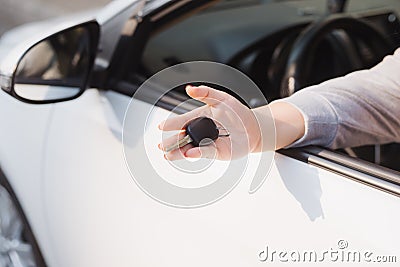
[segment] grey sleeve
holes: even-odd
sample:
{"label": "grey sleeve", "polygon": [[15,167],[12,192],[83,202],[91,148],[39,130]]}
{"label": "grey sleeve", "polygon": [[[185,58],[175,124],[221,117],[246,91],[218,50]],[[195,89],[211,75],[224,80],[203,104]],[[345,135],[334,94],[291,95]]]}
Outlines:
{"label": "grey sleeve", "polygon": [[392,142],[400,142],[400,48],[394,55],[388,56],[380,63],[371,69],[354,72],[344,77],[334,79],[302,90],[287,98],[277,101],[284,101],[293,105],[303,114],[305,121],[305,135],[288,147],[295,147],[309,145],[319,145],[332,148],[352,147],[369,144],[380,144]]}

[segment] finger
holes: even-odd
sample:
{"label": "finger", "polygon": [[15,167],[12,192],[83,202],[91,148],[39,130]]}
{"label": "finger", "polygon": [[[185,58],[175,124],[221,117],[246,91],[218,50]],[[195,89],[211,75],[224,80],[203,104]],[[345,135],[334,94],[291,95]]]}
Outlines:
{"label": "finger", "polygon": [[179,115],[177,116],[171,117],[164,121],[159,124],[158,127],[160,130],[167,131],[182,130],[189,121],[202,115],[205,115],[205,106],[193,110],[184,114]]}
{"label": "finger", "polygon": [[185,159],[185,152],[194,147],[190,144],[189,144],[182,147],[179,149],[174,150],[164,155],[165,159],[172,161],[177,160]]}
{"label": "finger", "polygon": [[163,139],[162,141],[158,146],[160,150],[166,151],[166,149],[178,143],[179,141],[180,140],[184,138],[186,134],[184,133],[186,132],[181,132],[177,134],[167,138]]}
{"label": "finger", "polygon": [[196,87],[188,85],[186,88],[186,91],[189,96],[193,98],[209,105],[212,106],[216,105],[226,100],[229,96],[228,94],[222,91],[217,90],[207,86],[200,86]]}
{"label": "finger", "polygon": [[207,146],[199,147],[194,147],[187,150],[184,154],[185,157],[190,158],[205,158],[212,159],[217,158],[217,150],[215,146],[211,145]]}

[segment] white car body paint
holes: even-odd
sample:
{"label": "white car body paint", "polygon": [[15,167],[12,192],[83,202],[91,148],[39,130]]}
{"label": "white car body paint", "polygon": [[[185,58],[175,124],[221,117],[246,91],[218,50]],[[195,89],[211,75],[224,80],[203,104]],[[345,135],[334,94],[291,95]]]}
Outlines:
{"label": "white car body paint", "polygon": [[[43,185],[40,195],[46,220],[46,234],[57,259],[57,266],[172,266],[230,266],[254,266],[259,263],[258,254],[266,245],[277,249],[296,250],[314,250],[321,252],[337,247],[337,242],[342,239],[348,241],[351,249],[391,255],[397,255],[399,234],[395,230],[399,222],[399,216],[392,212],[400,208],[399,198],[339,176],[278,154],[270,174],[261,189],[251,196],[248,192],[251,177],[245,177],[230,194],[217,203],[200,209],[184,210],[165,206],[152,199],[139,189],[130,175],[124,161],[121,138],[123,117],[129,98],[113,92],[102,92],[92,89],[74,101],[56,104],[52,118],[45,150]],[[163,118],[168,115],[168,111],[158,108],[154,112]],[[155,132],[158,121],[151,121]],[[134,105],[148,105],[137,100]],[[155,139],[152,145],[156,146],[160,139]],[[158,154],[153,157],[163,160]]]}
{"label": "white car body paint", "polygon": [[[197,209],[178,209],[163,205],[149,197],[138,188],[129,173],[124,160],[122,140],[122,125],[125,111],[130,98],[111,91],[106,92],[91,88],[77,99],[62,103],[43,105],[24,104],[0,90],[0,165],[16,193],[36,237],[48,265],[60,267],[115,266],[249,266],[278,265],[278,261],[261,263],[257,257],[267,244],[270,249],[292,251],[314,250],[319,253],[331,248],[336,249],[338,240],[347,240],[352,251],[370,251],[377,255],[395,255],[400,261],[400,233],[397,229],[400,222],[400,202],[399,198],[327,171],[278,154],[266,182],[255,194],[248,194],[251,177],[245,177],[230,194],[215,204]],[[151,125],[156,126],[159,118],[167,116],[169,112],[157,107]],[[155,133],[147,132],[146,145],[155,146],[160,141]],[[339,265],[365,266],[364,262]],[[338,266],[337,262],[326,261],[325,265]],[[160,154],[154,154],[154,161],[161,160]],[[309,263],[296,263],[296,266],[309,266]],[[143,128],[138,127],[138,136],[142,135]],[[135,100],[134,105],[148,105]]]}

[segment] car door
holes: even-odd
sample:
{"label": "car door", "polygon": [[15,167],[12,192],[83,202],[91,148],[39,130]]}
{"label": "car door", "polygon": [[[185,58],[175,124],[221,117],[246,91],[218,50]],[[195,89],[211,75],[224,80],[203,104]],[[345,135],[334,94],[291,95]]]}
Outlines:
{"label": "car door", "polygon": [[[278,153],[266,181],[255,194],[248,194],[251,176],[247,175],[231,193],[217,203],[198,209],[179,209],[162,204],[147,196],[135,183],[125,163],[121,138],[124,112],[131,98],[112,92],[100,92],[93,88],[75,101],[58,104],[53,115],[46,153],[43,199],[46,209],[48,229],[53,240],[53,248],[59,251],[65,266],[105,266],[112,264],[122,266],[202,266],[206,265],[253,266],[260,264],[264,258],[268,262],[279,263],[300,261],[299,266],[306,266],[315,259],[297,259],[296,253],[291,260],[288,253],[295,251],[302,255],[307,251],[315,251],[324,263],[347,262],[323,253],[360,252],[362,265],[365,253],[373,252],[366,260],[376,260],[375,255],[397,256],[399,232],[395,229],[400,219],[396,212],[400,205],[398,197],[351,179],[351,175],[339,174]],[[138,125],[137,143],[143,145],[145,137],[154,164],[165,166],[162,154],[152,147],[159,142],[156,125],[170,113],[166,110],[157,107],[145,136]],[[135,100],[132,104],[145,109],[146,103]],[[286,252],[286,256],[278,255],[281,251]]]}

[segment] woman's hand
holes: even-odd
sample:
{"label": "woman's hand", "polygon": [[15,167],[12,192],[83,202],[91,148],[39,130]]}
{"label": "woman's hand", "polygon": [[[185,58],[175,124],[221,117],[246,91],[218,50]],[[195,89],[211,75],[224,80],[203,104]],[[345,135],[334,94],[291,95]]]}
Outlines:
{"label": "woman's hand", "polygon": [[[205,116],[213,119],[220,128],[220,134],[224,134],[228,132],[229,136],[218,138],[213,145],[198,147],[194,147],[190,144],[175,150],[169,152],[164,156],[169,160],[175,160],[185,158],[215,158],[221,160],[229,160],[242,157],[253,151],[258,150],[259,143],[261,139],[261,131],[257,120],[252,110],[243,105],[239,100],[224,92],[205,86],[193,87],[195,86],[187,86],[186,91],[189,96],[206,104],[206,105],[184,114],[170,118],[160,124],[159,128],[164,131],[171,131],[182,130],[189,121],[198,117]],[[159,146],[160,149],[170,146],[185,136],[184,130],[182,132],[163,141]]]}
{"label": "woman's hand", "polygon": [[[284,101],[279,101],[260,107],[254,109],[250,109],[245,106],[234,97],[224,92],[205,86],[194,87],[188,85],[186,89],[188,95],[206,104],[206,105],[184,114],[168,119],[159,125],[159,128],[164,131],[182,130],[187,122],[201,116],[211,117],[222,130],[223,135],[225,130],[229,133],[229,137],[221,137],[215,140],[215,144],[201,147],[194,147],[190,144],[186,145],[182,148],[171,151],[165,155],[166,159],[171,160],[175,160],[185,158],[215,158],[221,160],[230,160],[242,157],[252,152],[260,152],[268,150],[275,150],[288,146],[303,136],[305,132],[305,123],[304,118],[300,111],[291,104]],[[163,141],[158,148],[165,150],[164,148],[174,144],[185,136],[185,132],[183,131],[178,134]]]}

